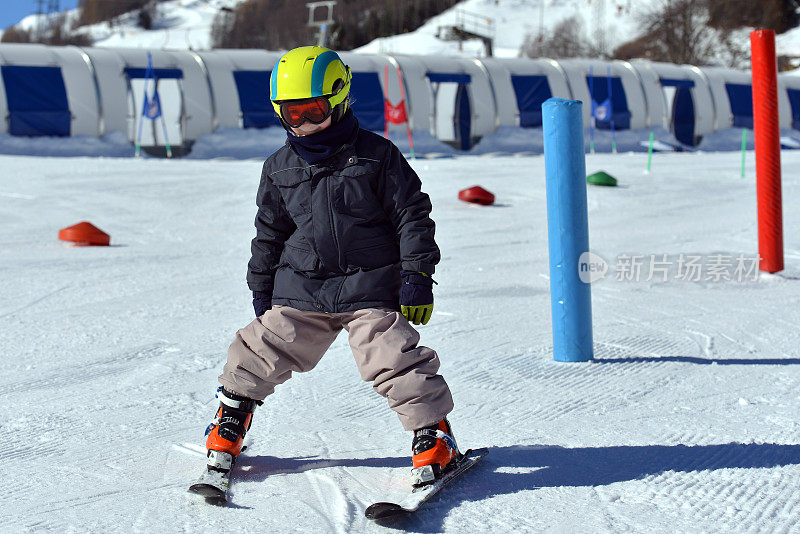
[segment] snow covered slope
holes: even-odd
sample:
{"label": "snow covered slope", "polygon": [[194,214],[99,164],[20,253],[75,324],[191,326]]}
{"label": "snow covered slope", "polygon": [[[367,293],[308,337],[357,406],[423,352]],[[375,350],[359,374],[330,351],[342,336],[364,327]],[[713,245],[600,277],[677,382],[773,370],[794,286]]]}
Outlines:
{"label": "snow covered slope", "polygon": [[207,49],[211,46],[210,31],[215,17],[223,7],[232,8],[244,0],[174,0],[167,2],[159,3],[158,14],[153,23],[153,29],[145,30],[137,26],[135,13],[127,16],[125,21],[117,27],[111,28],[106,23],[90,26],[90,33],[95,41],[95,46],[108,47],[127,47],[185,49]]}
{"label": "snow covered slope", "polygon": [[[145,30],[137,25],[138,12],[134,11],[119,17],[111,25],[107,22],[81,27],[79,31],[88,33],[94,41],[94,46],[105,47],[187,49],[207,49],[211,46],[210,31],[215,17],[222,8],[233,8],[244,0],[172,0],[158,3],[158,10],[151,30]],[[30,30],[36,27],[38,15],[30,15],[18,23],[22,29]],[[76,21],[79,15],[79,9],[74,9],[67,12],[67,21]]]}
{"label": "snow covered slope", "polygon": [[[639,17],[644,13],[657,9],[652,0],[464,0],[452,8],[431,19],[414,32],[377,39],[357,50],[366,53],[382,53],[481,56],[485,55],[483,44],[478,41],[466,41],[460,49],[458,42],[441,40],[436,37],[439,27],[452,25],[463,12],[479,15],[493,20],[495,28],[494,55],[498,57],[517,57],[527,35],[549,34],[563,20],[574,17],[581,21],[584,32],[591,41],[596,42],[601,35],[609,53],[618,46],[639,36],[640,26]],[[777,37],[776,48],[778,54],[800,56],[800,28],[796,28]],[[749,51],[749,31],[741,30],[736,32],[733,38]]]}
{"label": "snow covered slope", "polygon": [[[655,154],[651,175],[643,175],[646,154],[588,155],[587,170],[603,169],[620,179],[620,188],[591,188],[588,193],[591,248],[612,264],[606,279],[592,286],[596,361],[585,365],[552,362],[543,166],[542,157],[466,157],[412,162],[432,198],[442,260],[437,276],[435,316],[421,331],[423,343],[437,349],[457,404],[451,418],[460,445],[492,447],[486,461],[401,529],[416,532],[793,532],[800,522],[800,248],[798,203],[800,152],[783,152],[786,272],[754,280],[686,280],[650,275],[645,265],[638,280],[616,279],[617,256],[700,255],[706,265],[717,257],[753,256],[757,247],[752,151],[746,180],[738,178],[738,153]],[[238,467],[231,507],[216,509],[185,493],[203,464],[203,431],[214,411],[213,391],[234,331],[251,321],[250,295],[244,281],[261,162],[0,157],[0,430],[3,523],[7,532],[365,532],[364,507],[407,484],[410,440],[385,402],[360,380],[345,337],[340,337],[316,370],[289,380],[255,413],[251,448]],[[55,240],[58,229],[87,219],[112,235],[109,248],[71,248]],[[478,183],[497,195],[497,206],[477,207],[456,201],[457,190]]]}
{"label": "snow covered slope", "polygon": [[[640,24],[636,21],[640,13],[654,8],[652,0],[464,0],[454,7],[431,19],[416,31],[391,37],[378,39],[357,50],[366,53],[401,53],[406,54],[483,56],[483,45],[477,41],[466,42],[460,51],[457,42],[440,40],[436,36],[439,26],[452,25],[461,11],[492,19],[495,26],[494,52],[497,57],[516,57],[527,35],[550,31],[563,20],[575,16],[581,21],[585,32],[594,40],[602,34],[609,50],[637,36]],[[210,45],[210,30],[215,16],[223,7],[232,8],[244,0],[172,0],[159,3],[159,11],[152,30],[148,31],[137,26],[135,12],[121,17],[113,27],[105,22],[85,28],[95,40],[95,46],[183,49],[207,49]],[[800,27],[777,37],[776,45],[778,54],[800,56]],[[36,25],[36,15],[31,15],[20,21],[21,28],[30,29]],[[749,47],[747,31],[739,31],[736,37]],[[77,17],[78,10],[71,10],[68,16],[73,19]],[[304,3],[298,3],[298,9],[306,9]]]}
{"label": "snow covered slope", "polygon": [[582,22],[584,31],[594,36],[598,30],[602,32],[611,48],[635,37],[637,28],[634,17],[637,12],[637,1],[601,0],[464,0],[452,8],[431,19],[416,31],[391,37],[378,39],[358,49],[361,53],[397,53],[408,54],[485,56],[482,43],[478,41],[465,42],[461,51],[457,42],[440,40],[435,37],[439,27],[453,25],[462,12],[480,15],[494,22],[494,54],[498,57],[517,57],[521,46],[528,34],[538,35],[541,28],[546,34],[563,20],[574,16]]}

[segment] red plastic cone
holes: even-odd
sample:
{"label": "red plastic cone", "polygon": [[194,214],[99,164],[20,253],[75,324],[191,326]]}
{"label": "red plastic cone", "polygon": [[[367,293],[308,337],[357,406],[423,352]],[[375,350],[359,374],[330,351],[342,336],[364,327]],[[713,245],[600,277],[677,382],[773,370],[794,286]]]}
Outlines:
{"label": "red plastic cone", "polygon": [[458,198],[463,201],[483,205],[490,205],[494,203],[495,197],[492,193],[479,186],[475,186],[459,191]]}
{"label": "red plastic cone", "polygon": [[60,240],[74,242],[76,246],[109,246],[110,242],[110,236],[87,221],[83,221],[72,226],[59,230],[58,237]]}

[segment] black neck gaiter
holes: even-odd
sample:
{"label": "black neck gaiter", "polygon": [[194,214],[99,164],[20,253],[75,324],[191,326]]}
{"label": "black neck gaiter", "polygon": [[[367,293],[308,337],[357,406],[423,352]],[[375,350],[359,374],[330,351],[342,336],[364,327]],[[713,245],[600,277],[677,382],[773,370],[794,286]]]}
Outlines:
{"label": "black neck gaiter", "polygon": [[335,154],[344,145],[355,140],[359,128],[358,122],[351,110],[348,110],[340,121],[321,131],[306,136],[298,137],[287,129],[288,140],[304,160],[310,164],[314,164]]}

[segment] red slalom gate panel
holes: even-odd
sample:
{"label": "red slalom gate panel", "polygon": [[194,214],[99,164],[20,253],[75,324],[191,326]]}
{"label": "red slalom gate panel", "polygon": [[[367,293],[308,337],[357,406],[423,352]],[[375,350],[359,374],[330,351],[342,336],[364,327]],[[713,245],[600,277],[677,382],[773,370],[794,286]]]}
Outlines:
{"label": "red slalom gate panel", "polygon": [[762,29],[751,32],[751,52],[753,92],[753,108],[756,162],[758,229],[759,253],[761,257],[759,266],[760,270],[771,273],[783,270],[782,196],[781,191],[780,139],[777,91],[777,68],[775,50],[775,31]]}
{"label": "red slalom gate panel", "polygon": [[475,186],[459,191],[458,198],[463,201],[483,205],[490,205],[494,203],[495,197],[492,193],[479,186]]}
{"label": "red slalom gate panel", "polygon": [[84,221],[66,228],[61,229],[57,235],[60,240],[73,242],[77,246],[109,246],[110,242],[110,236],[87,221]]}

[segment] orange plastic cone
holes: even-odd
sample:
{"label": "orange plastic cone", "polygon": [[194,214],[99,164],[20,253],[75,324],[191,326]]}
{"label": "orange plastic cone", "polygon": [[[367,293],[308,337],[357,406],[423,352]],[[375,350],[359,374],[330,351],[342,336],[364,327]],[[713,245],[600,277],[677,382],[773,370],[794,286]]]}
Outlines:
{"label": "orange plastic cone", "polygon": [[109,246],[110,242],[110,236],[87,221],[83,221],[72,226],[59,230],[58,237],[60,240],[74,242],[75,246]]}

